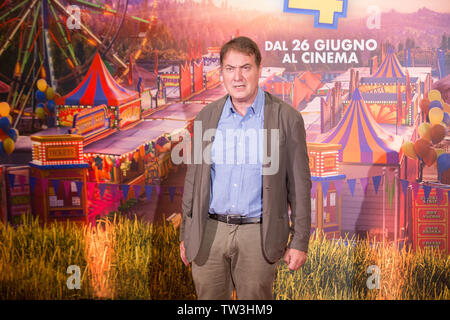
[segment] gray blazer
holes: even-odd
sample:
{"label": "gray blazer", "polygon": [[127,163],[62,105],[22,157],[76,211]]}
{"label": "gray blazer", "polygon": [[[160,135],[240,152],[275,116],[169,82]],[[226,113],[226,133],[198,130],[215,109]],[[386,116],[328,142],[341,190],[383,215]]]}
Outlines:
{"label": "gray blazer", "polygon": [[[262,221],[263,239],[263,248],[266,259],[272,262],[278,261],[284,254],[287,247],[307,252],[310,234],[311,222],[311,206],[310,197],[311,181],[304,123],[301,114],[290,105],[266,92],[265,93],[264,126],[268,134],[267,143],[264,147],[264,154],[269,154],[271,141],[270,134],[272,129],[279,129],[279,170],[273,175],[263,175],[262,192],[263,204]],[[182,211],[183,217],[181,227],[180,240],[184,242],[188,261],[193,261],[197,255],[201,244],[208,215],[210,196],[210,174],[211,166],[202,159],[201,164],[188,164],[184,187],[182,203]],[[202,131],[217,127],[228,94],[220,99],[204,107],[196,117],[194,121],[202,121]],[[202,150],[206,149],[210,141],[204,141]],[[291,209],[290,220],[288,212],[288,204]],[[191,154],[193,160],[195,150]]]}

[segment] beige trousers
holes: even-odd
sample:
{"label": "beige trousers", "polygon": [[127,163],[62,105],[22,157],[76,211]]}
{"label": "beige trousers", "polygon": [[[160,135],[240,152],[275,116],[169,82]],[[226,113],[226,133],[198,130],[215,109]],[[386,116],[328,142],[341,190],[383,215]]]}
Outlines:
{"label": "beige trousers", "polygon": [[231,299],[232,292],[235,287],[237,299],[248,300],[268,300],[273,299],[273,282],[278,263],[270,263],[264,257],[262,249],[262,224],[229,225],[212,219],[208,219],[203,241],[198,254],[192,265],[192,274],[198,299],[207,299],[226,300]]}

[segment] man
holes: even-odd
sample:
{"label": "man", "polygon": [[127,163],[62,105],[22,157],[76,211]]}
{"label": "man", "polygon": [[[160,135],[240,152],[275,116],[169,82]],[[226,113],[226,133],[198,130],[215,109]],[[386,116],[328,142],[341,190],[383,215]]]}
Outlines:
{"label": "man", "polygon": [[[221,50],[220,59],[224,84],[228,95],[206,106],[197,116],[194,123],[193,157],[202,157],[201,163],[188,164],[182,201],[183,217],[181,228],[180,256],[186,266],[192,261],[192,273],[198,299],[230,299],[234,287],[238,299],[273,299],[273,283],[278,260],[283,256],[290,270],[297,270],[306,262],[311,223],[310,194],[311,183],[304,125],[301,114],[289,105],[260,89],[258,84],[262,69],[260,52],[256,44],[250,38],[238,37],[225,44]],[[205,141],[195,133],[203,133],[217,129],[211,148],[207,149]],[[251,139],[256,131],[268,134],[266,138]],[[255,153],[260,156],[257,160],[247,161]],[[267,163],[267,154],[270,149],[271,164]],[[203,148],[194,146],[200,138]],[[241,161],[234,160],[235,153]],[[194,129],[201,124],[201,131]],[[234,137],[229,138],[230,131]],[[291,210],[290,220],[288,206]]]}

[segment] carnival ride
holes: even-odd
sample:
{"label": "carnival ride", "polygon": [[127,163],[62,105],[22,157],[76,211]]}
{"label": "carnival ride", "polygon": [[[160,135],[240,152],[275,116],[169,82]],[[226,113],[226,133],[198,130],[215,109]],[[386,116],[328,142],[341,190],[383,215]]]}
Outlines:
{"label": "carnival ride", "polygon": [[92,62],[97,51],[107,62],[108,68],[116,79],[128,74],[130,65],[129,61],[138,59],[148,39],[147,35],[156,21],[157,0],[140,2],[131,0],[28,0],[17,1],[5,0],[0,3],[0,58],[3,62],[0,71],[0,79],[10,85],[7,101],[11,106],[12,112],[16,114],[15,127],[25,108],[31,106],[34,112],[34,93],[38,79],[43,78],[56,91],[63,94],[81,80]]}

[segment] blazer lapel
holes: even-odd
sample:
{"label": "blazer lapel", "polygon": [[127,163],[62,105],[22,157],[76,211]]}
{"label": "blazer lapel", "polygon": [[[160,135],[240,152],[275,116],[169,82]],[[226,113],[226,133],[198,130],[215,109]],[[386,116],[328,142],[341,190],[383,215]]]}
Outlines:
{"label": "blazer lapel", "polygon": [[[264,119],[264,129],[266,129],[266,134],[264,138],[263,149],[263,155],[268,155],[271,148],[271,129],[279,129],[278,120],[279,107],[279,103],[273,101],[270,96],[266,92],[265,96]],[[270,175],[263,175],[263,192],[270,189]],[[271,164],[263,164],[263,167],[269,167]]]}

